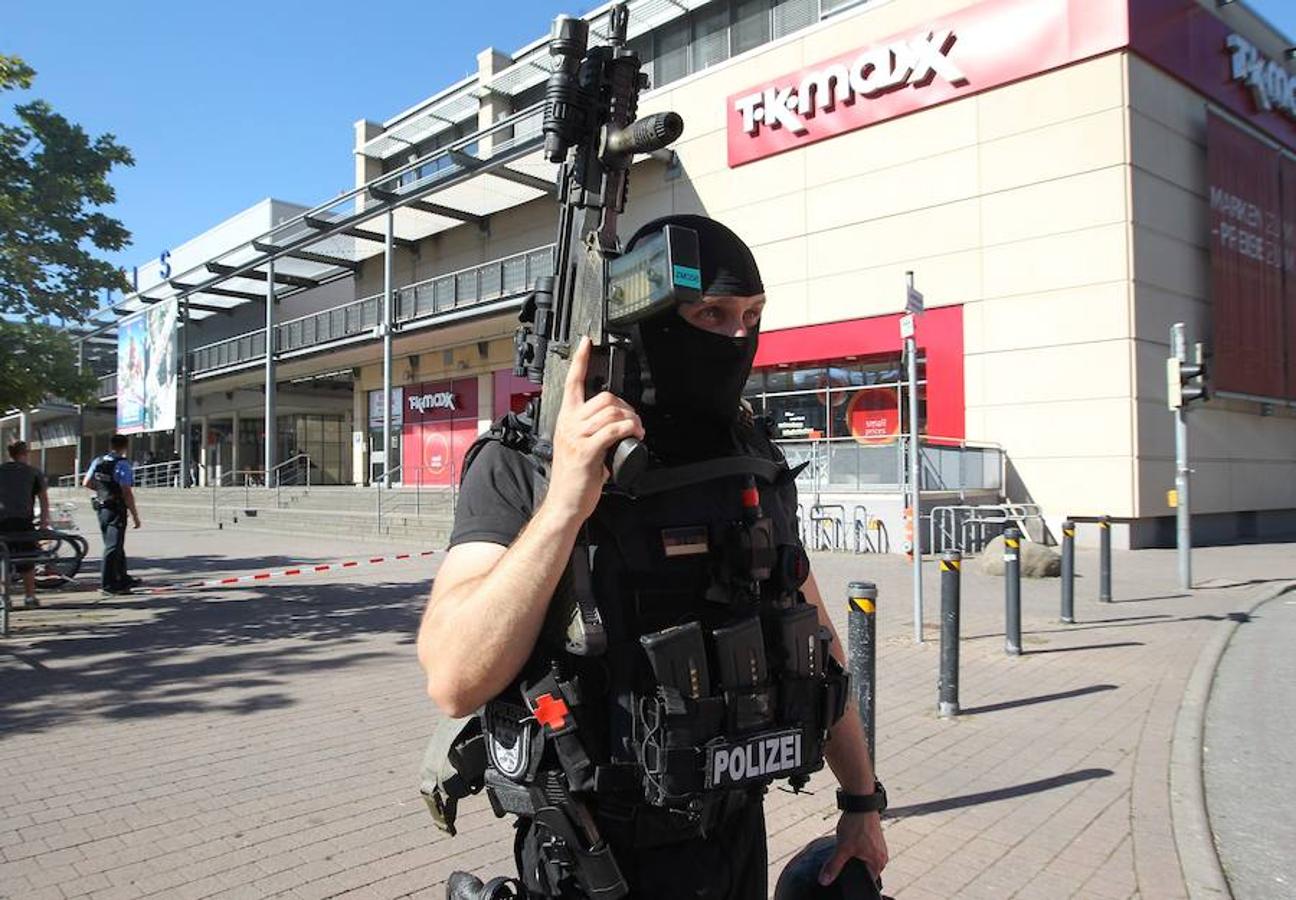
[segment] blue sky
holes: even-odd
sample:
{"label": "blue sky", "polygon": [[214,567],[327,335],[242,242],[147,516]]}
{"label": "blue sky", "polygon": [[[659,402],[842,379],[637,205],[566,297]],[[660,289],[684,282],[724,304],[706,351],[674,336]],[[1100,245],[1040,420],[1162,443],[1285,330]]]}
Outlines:
{"label": "blue sky", "polygon": [[[110,258],[120,266],[138,265],[267,196],[312,205],[353,186],[353,122],[362,118],[384,120],[474,70],[476,51],[491,45],[510,52],[545,33],[557,12],[582,12],[597,5],[593,0],[387,0],[378,4],[345,0],[215,0],[161,3],[156,0],[0,0],[0,52],[22,55],[38,72],[34,92],[95,134],[111,130],[136,155],[136,166],[112,177],[119,199],[113,211],[133,233],[134,245]],[[1250,0],[1250,5],[1296,41],[1295,0]],[[0,95],[1,116],[22,95]]]}

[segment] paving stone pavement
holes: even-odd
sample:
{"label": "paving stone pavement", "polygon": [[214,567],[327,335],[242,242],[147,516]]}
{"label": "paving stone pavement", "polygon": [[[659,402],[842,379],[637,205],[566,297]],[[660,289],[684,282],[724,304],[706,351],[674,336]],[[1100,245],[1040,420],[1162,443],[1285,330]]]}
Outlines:
{"label": "paving stone pavement", "polygon": [[[438,557],[233,590],[181,592],[97,601],[93,592],[54,594],[41,610],[15,612],[13,636],[0,642],[0,898],[353,898],[442,897],[451,870],[500,873],[510,866],[511,829],[475,797],[461,808],[459,836],[451,840],[434,829],[416,789],[418,761],[437,714],[425,696],[414,654],[414,630]],[[887,892],[898,898],[1170,898],[1186,896],[1172,833],[1167,775],[1172,730],[1186,679],[1210,631],[1296,573],[1291,547],[1259,545],[1198,551],[1200,590],[1175,591],[1172,553],[1116,553],[1115,604],[1096,604],[1096,556],[1080,550],[1076,626],[1057,625],[1057,581],[1028,582],[1023,586],[1025,656],[1002,654],[1002,581],[964,568],[961,717],[936,718],[938,588],[934,564],[927,567],[927,644],[911,641],[909,580],[903,559],[817,554],[813,564],[835,617],[845,619],[845,582],[863,577],[879,583],[878,768],[889,790]],[[157,526],[129,534],[134,569],[154,584],[369,553],[391,553],[390,548],[330,541],[290,537]],[[834,827],[832,780],[821,774],[804,795],[773,791],[767,801],[772,876],[797,848]]]}

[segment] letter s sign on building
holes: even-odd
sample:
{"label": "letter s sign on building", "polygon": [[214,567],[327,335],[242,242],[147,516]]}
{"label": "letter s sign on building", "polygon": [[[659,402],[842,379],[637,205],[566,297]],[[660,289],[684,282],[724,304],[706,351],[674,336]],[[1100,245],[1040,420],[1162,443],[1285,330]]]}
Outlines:
{"label": "letter s sign on building", "polygon": [[[1118,49],[1128,44],[1128,15],[1123,0],[988,0],[941,18],[730,96],[727,100],[728,164],[734,167]],[[867,10],[856,21],[867,25]]]}

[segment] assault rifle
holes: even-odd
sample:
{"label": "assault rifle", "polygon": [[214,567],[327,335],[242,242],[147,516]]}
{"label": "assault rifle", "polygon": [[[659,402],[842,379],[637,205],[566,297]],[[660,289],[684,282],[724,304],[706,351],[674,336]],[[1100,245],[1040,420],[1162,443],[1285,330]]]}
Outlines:
{"label": "assault rifle", "polygon": [[[571,357],[582,336],[592,341],[585,396],[605,390],[623,396],[633,323],[677,302],[701,299],[697,236],[687,229],[671,227],[624,256],[616,227],[626,202],[629,171],[634,155],[662,150],[682,134],[683,119],[671,111],[636,119],[639,92],[648,85],[638,56],[626,46],[628,12],[625,3],[610,8],[608,44],[588,48],[589,22],[562,15],[554,21],[549,50],[556,63],[546,85],[543,127],[545,158],[561,165],[557,177],[560,210],[553,276],[540,277],[524,306],[516,339],[515,373],[543,386],[529,411],[536,440],[534,451],[541,460],[552,460],[553,437]],[[588,585],[588,545],[579,540],[554,606],[558,616],[566,616],[566,645],[571,652],[586,655],[600,654],[605,646],[602,625]],[[608,464],[615,484],[628,489],[648,465],[647,449],[633,438],[624,440],[609,453]]]}

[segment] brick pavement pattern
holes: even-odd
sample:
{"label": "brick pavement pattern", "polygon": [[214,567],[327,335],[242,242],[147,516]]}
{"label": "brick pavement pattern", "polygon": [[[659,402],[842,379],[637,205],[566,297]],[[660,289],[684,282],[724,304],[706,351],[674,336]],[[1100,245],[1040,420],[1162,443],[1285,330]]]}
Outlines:
{"label": "brick pavement pattern", "polygon": [[[477,797],[462,806],[457,839],[436,832],[417,792],[417,767],[437,714],[425,696],[414,654],[414,632],[437,557],[304,582],[95,601],[85,592],[53,596],[44,609],[16,612],[13,637],[0,643],[0,898],[43,898],[441,898],[448,873],[459,868],[497,874],[511,868],[511,830]],[[1077,626],[1057,625],[1057,580],[1023,584],[1025,656],[1002,655],[1002,581],[964,567],[961,717],[949,721],[935,717],[938,656],[936,566],[929,566],[926,645],[911,643],[908,575],[902,559],[818,554],[814,567],[835,618],[845,619],[845,582],[860,577],[879,582],[879,769],[893,802],[885,827],[893,860],[884,874],[888,892],[898,898],[1185,898],[1171,826],[1167,775],[1171,735],[1185,681],[1210,631],[1296,572],[1288,547],[1256,546],[1202,550],[1196,558],[1201,590],[1179,594],[1170,552],[1116,553],[1115,604],[1096,604],[1096,556],[1078,553]],[[156,584],[379,551],[353,542],[315,541],[308,557],[293,555],[302,539],[159,526],[132,534],[132,568]],[[820,775],[807,795],[773,791],[767,800],[772,880],[791,853],[836,823],[830,777]]]}

